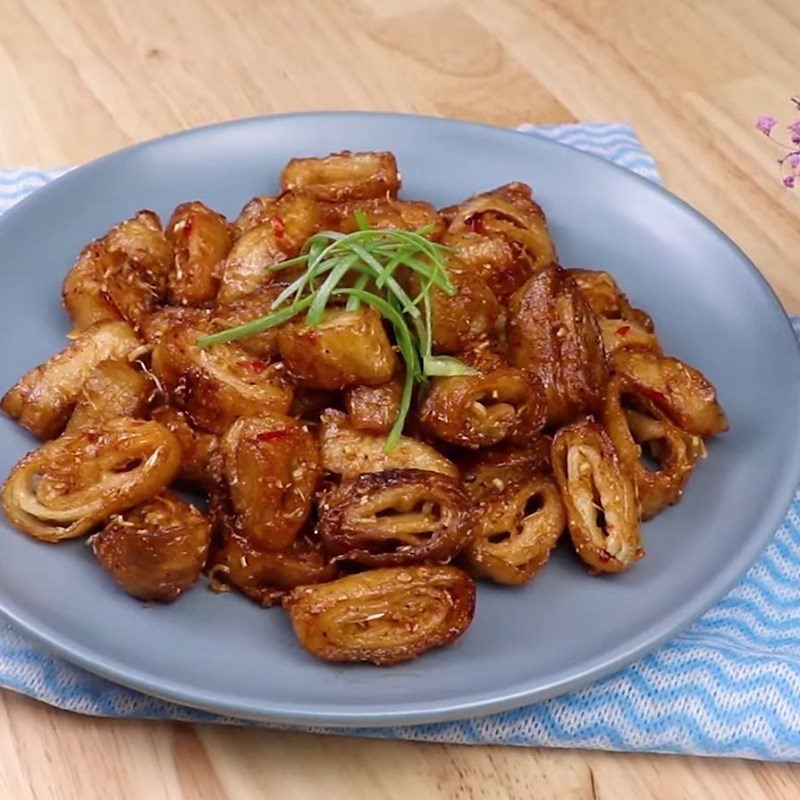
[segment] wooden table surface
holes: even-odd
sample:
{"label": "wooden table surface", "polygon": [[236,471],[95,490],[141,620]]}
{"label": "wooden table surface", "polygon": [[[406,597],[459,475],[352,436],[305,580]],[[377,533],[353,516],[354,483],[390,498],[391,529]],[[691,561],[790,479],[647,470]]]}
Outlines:
{"label": "wooden table surface", "polygon": [[[508,125],[525,122],[622,121],[632,123],[659,163],[666,185],[721,226],[757,262],[791,312],[800,313],[800,189],[790,193],[778,184],[773,150],[753,129],[753,119],[764,112],[790,113],[787,99],[800,90],[800,5],[794,0],[505,0],[458,2],[447,0],[105,0],[0,0],[0,167],[78,163],[134,142],[180,129],[239,117],[307,109],[374,109],[424,113]],[[3,691],[0,695],[0,798],[138,799],[363,798],[556,798],[560,800],[787,799],[800,797],[800,766],[728,760],[550,750],[410,744],[169,723],[129,722],[81,718]]]}

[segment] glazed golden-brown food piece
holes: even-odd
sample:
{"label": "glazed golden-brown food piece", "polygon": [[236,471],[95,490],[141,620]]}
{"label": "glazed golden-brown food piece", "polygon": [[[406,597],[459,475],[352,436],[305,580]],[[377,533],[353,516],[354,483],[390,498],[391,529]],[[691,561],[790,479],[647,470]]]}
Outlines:
{"label": "glazed golden-brown food piece", "polygon": [[471,577],[453,566],[416,566],[378,569],[349,576],[317,586],[306,586],[293,590],[284,601],[298,639],[314,655],[325,660],[351,662],[364,661],[379,665],[393,664],[414,658],[427,650],[453,642],[465,632],[474,615],[475,587]]}
{"label": "glazed golden-brown food piece", "polygon": [[447,236],[448,242],[458,244],[461,236],[468,232],[480,235],[502,235],[517,253],[521,274],[513,280],[522,282],[534,271],[556,260],[555,249],[547,227],[545,216],[541,208],[533,201],[530,187],[523,183],[515,182],[475,196],[458,205],[444,209],[440,212],[448,223]]}
{"label": "glazed golden-brown food piece", "polygon": [[554,474],[566,508],[569,532],[578,555],[595,572],[619,572],[626,569],[643,555],[639,531],[639,512],[634,484],[624,469],[609,436],[599,424],[589,418],[574,423],[558,431],[553,440],[552,449],[552,465]]}
{"label": "glazed golden-brown food piece", "polygon": [[77,431],[46,443],[16,464],[5,483],[2,492],[2,505],[8,519],[21,530],[38,539],[54,542],[84,535],[112,516],[153,498],[173,480],[180,467],[180,451],[177,439],[164,427],[156,422],[119,418],[98,427]]}
{"label": "glazed golden-brown food piece", "polygon": [[322,200],[335,202],[340,200],[378,198],[396,196],[400,186],[400,179],[394,154],[387,152],[358,152],[343,151],[323,158],[295,158],[289,161],[281,175],[281,192],[300,190]]}
{"label": "glazed golden-brown food piece", "polygon": [[504,312],[497,299],[483,278],[464,267],[455,255],[449,255],[446,266],[448,277],[457,290],[457,294],[452,296],[435,287],[430,291],[433,350],[438,353],[455,354],[468,350],[479,343],[498,336],[504,322]]}
{"label": "glazed golden-brown food piece", "polygon": [[508,483],[501,489],[484,497],[475,513],[476,524],[474,534],[464,552],[464,561],[470,574],[476,578],[487,578],[499,584],[515,585],[527,582],[542,569],[566,526],[566,515],[558,488],[550,479],[540,474],[526,480]]}
{"label": "glazed golden-brown food piece", "polygon": [[[634,481],[643,519],[649,519],[666,507],[678,501],[697,460],[705,455],[705,448],[701,437],[686,432],[675,426],[636,383],[622,375],[614,375],[607,385],[602,420],[626,470]],[[652,470],[643,460],[644,455],[650,456],[657,466]]]}
{"label": "glazed golden-brown food piece", "polygon": [[430,203],[389,198],[355,200],[321,205],[326,228],[350,234],[360,228],[356,213],[364,216],[370,228],[377,229],[394,229],[416,231],[422,228],[431,229],[424,234],[428,239],[438,241],[444,233],[445,225],[435,208]]}
{"label": "glazed golden-brown food piece", "polygon": [[49,439],[60,433],[78,401],[84,384],[100,362],[110,359],[124,359],[132,355],[141,347],[141,343],[131,327],[122,320],[95,324],[79,335],[62,351],[28,373],[2,398],[0,408],[41,439]]}
{"label": "glazed golden-brown food piece", "polygon": [[320,517],[317,530],[326,551],[341,560],[373,567],[448,561],[462,550],[471,532],[471,502],[458,482],[440,473],[414,469],[400,469],[363,474],[334,488],[323,495],[319,508]]}
{"label": "glazed golden-brown food piece", "polygon": [[136,368],[126,361],[112,359],[100,362],[84,383],[73,412],[65,429],[67,433],[83,428],[100,425],[109,420],[119,417],[144,418],[156,387],[144,371]]}
{"label": "glazed golden-brown food piece", "polygon": [[474,449],[491,446],[505,440],[518,441],[526,439],[538,432],[545,423],[545,404],[541,387],[521,370],[513,367],[501,367],[483,375],[437,378],[431,381],[430,387],[420,405],[418,417],[422,430],[430,435],[452,444]]}
{"label": "glazed golden-brown food piece", "polygon": [[163,233],[158,216],[149,211],[141,211],[136,216],[117,225],[102,238],[93,242],[82,251],[75,265],[66,276],[63,286],[63,302],[76,328],[80,331],[97,322],[124,319],[136,328],[143,315],[150,311],[165,295],[167,277],[172,261],[172,248]]}
{"label": "glazed golden-brown food piece", "polygon": [[525,444],[517,445],[506,443],[472,452],[458,462],[462,470],[463,484],[466,490],[475,501],[501,491],[510,483],[528,481],[538,474],[550,473],[550,459],[551,441],[547,436],[540,435],[530,438]]}
{"label": "glazed golden-brown food piece", "polygon": [[237,239],[221,267],[221,281],[217,299],[219,303],[231,303],[272,282],[287,279],[292,270],[278,270],[270,269],[281,261],[296,256],[307,239],[324,226],[320,204],[312,198],[304,195],[290,192],[276,201],[274,207],[262,209],[265,221],[248,229]]}
{"label": "glazed golden-brown food piece", "polygon": [[332,390],[340,390],[353,385],[379,385],[391,379],[397,368],[397,360],[378,313],[371,308],[349,311],[339,309],[326,311],[320,325],[310,326],[302,319],[287,324],[279,330],[278,345],[282,359],[292,377],[299,385],[309,388]]}
{"label": "glazed golden-brown food piece", "polygon": [[401,436],[397,444],[386,453],[386,436],[355,429],[350,423],[346,415],[330,408],[321,415],[319,436],[323,468],[347,479],[365,473],[394,469],[416,469],[433,471],[458,479],[459,471],[455,464],[430,446],[410,436]]}
{"label": "glazed golden-brown food piece", "polygon": [[659,354],[661,350],[652,320],[645,312],[632,306],[611,275],[603,271],[579,269],[571,269],[567,271],[577,285],[583,297],[598,320],[605,351],[608,355],[623,347],[634,347],[652,350]]}
{"label": "glazed golden-brown food piece", "polygon": [[699,371],[675,358],[661,356],[649,351],[624,349],[615,352],[611,360],[611,372],[624,376],[637,384],[640,393],[647,396],[673,423],[686,432],[704,437],[709,437],[728,430],[728,423],[725,413],[718,401],[715,388]]}
{"label": "glazed golden-brown food piece", "polygon": [[233,224],[235,240],[239,238],[248,231],[266,222],[276,214],[277,197],[265,195],[255,196],[245,204]]}
{"label": "glazed golden-brown food piece", "polygon": [[633,320],[622,320],[599,317],[598,322],[604,349],[607,355],[611,355],[620,349],[627,348],[648,349],[660,355],[661,349],[657,336]]}
{"label": "glazed golden-brown food piece", "polygon": [[210,468],[211,459],[219,446],[219,439],[217,435],[198,430],[192,427],[184,414],[168,405],[164,405],[154,409],[151,414],[152,419],[163,425],[173,433],[179,443],[181,455],[181,465],[178,479],[190,486],[208,489],[212,483]]}
{"label": "glazed golden-brown food piece", "polygon": [[270,364],[246,351],[236,343],[219,344],[202,350],[196,343],[198,338],[206,333],[207,329],[186,324],[176,326],[164,333],[152,353],[152,369],[173,407],[185,413],[194,426],[213,433],[222,433],[239,417],[274,412],[285,413],[291,405],[292,392],[280,364]]}
{"label": "glazed golden-brown food piece", "polygon": [[216,296],[219,286],[220,275],[219,264],[227,255],[233,243],[233,229],[225,218],[202,203],[196,201],[179,205],[172,214],[166,229],[166,237],[172,246],[174,255],[173,266],[168,276],[167,301],[174,305],[197,305],[212,301]]}
{"label": "glazed golden-brown food piece", "polygon": [[137,507],[112,517],[101,531],[90,539],[93,551],[98,560],[125,592],[143,601],[171,602],[197,582],[207,559],[211,535],[211,523],[196,507],[182,501],[174,494],[167,491]]}
{"label": "glazed golden-brown food piece", "polygon": [[344,393],[344,405],[353,428],[375,433],[388,433],[391,429],[399,412],[403,388],[403,382],[399,377],[377,386],[356,385],[349,387]]}
{"label": "glazed golden-brown food piece", "polygon": [[485,281],[499,300],[504,301],[525,282],[530,273],[530,263],[503,233],[477,233],[469,229],[455,231],[446,231],[442,242],[453,249],[467,270],[476,274]]}
{"label": "glazed golden-brown food piece", "polygon": [[288,547],[309,518],[314,492],[321,475],[319,448],[313,435],[297,420],[280,413],[239,419],[220,440],[218,485],[214,489],[214,513],[232,520],[236,530],[260,550],[282,550]]}
{"label": "glazed golden-brown food piece", "polygon": [[547,423],[553,425],[562,424],[583,414],[599,410],[606,376],[605,358],[597,320],[583,299],[573,279],[561,267],[550,265],[538,271],[512,296],[507,334],[509,359],[513,365],[530,370],[543,384],[547,400]]}
{"label": "glazed golden-brown food piece", "polygon": [[295,587],[331,581],[336,578],[338,570],[335,565],[328,563],[320,548],[300,537],[285,550],[277,551],[266,551],[258,549],[245,537],[231,530],[229,525],[224,525],[221,539],[213,545],[208,572],[213,590],[222,591],[232,587],[263,607],[268,607],[278,603],[287,592]]}

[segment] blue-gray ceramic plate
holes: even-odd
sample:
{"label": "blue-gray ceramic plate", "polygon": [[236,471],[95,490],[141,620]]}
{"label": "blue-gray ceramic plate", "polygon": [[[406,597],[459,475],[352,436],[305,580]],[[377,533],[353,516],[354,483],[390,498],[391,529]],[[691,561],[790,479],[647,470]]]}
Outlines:
{"label": "blue-gray ceramic plate", "polygon": [[[800,473],[800,356],[788,320],[765,280],[737,247],[702,216],[662,189],[601,159],[535,137],[468,123],[401,115],[343,113],[296,115],[254,119],[190,131],[127,149],[78,169],[44,187],[0,218],[2,289],[0,293],[0,387],[9,388],[22,373],[63,347],[68,321],[59,304],[60,283],[82,245],[141,208],[154,209],[165,218],[179,202],[197,198],[233,217],[251,196],[275,190],[280,169],[290,157],[348,150],[393,150],[402,169],[405,196],[444,205],[511,180],[529,182],[546,211],[564,264],[611,270],[632,300],[654,316],[665,349],[699,368],[716,384],[732,430],[711,444],[679,504],[643,526],[647,556],[623,576],[593,579],[565,546],[535,581],[519,589],[480,586],[475,622],[458,643],[397,667],[333,666],[315,660],[300,648],[281,609],[264,611],[235,594],[218,596],[200,587],[166,607],[145,607],[117,590],[83,543],[40,544],[0,522],[0,607],[21,629],[68,659],[92,671],[148,693],[193,706],[242,717],[340,726],[420,723],[504,710],[580,687],[645,654],[696,618],[736,582],[768,541],[787,507]],[[11,421],[0,422],[0,473],[4,474],[35,442]]]}

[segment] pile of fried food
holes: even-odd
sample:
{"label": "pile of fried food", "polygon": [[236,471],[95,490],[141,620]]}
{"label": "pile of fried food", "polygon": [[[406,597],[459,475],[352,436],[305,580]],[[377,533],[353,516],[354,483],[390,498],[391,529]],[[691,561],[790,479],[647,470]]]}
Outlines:
{"label": "pile of fried food", "polygon": [[[2,399],[2,409],[44,442],[14,467],[1,492],[5,515],[19,530],[48,543],[89,535],[94,556],[124,590],[143,601],[173,601],[205,572],[216,591],[237,590],[264,607],[282,603],[304,647],[322,659],[393,664],[460,637],[474,616],[475,578],[515,586],[536,576],[565,531],[591,573],[620,573],[643,555],[639,524],[678,500],[708,438],[728,428],[713,387],[699,371],[663,353],[649,315],[631,305],[608,272],[560,267],[542,211],[524,184],[514,182],[439,211],[425,202],[398,199],[400,176],[391,153],[346,153],[293,160],[283,169],[279,195],[255,197],[232,223],[200,201],[176,207],[165,229],[153,212],[141,211],[86,247],[64,280],[63,302],[75,328],[68,347],[24,376]],[[427,378],[417,385],[402,437],[390,448],[386,438],[399,413],[404,374],[391,328],[375,307],[352,308],[334,299],[317,326],[299,316],[243,339],[201,348],[199,338],[269,315],[276,298],[298,271],[273,268],[301,253],[309,238],[321,231],[353,232],[361,219],[373,229],[423,232],[441,245],[454,293],[430,291],[432,353],[457,357],[468,373]],[[174,486],[200,490],[208,496],[207,511],[183,501]],[[395,275],[399,285],[414,279],[400,268]]]}

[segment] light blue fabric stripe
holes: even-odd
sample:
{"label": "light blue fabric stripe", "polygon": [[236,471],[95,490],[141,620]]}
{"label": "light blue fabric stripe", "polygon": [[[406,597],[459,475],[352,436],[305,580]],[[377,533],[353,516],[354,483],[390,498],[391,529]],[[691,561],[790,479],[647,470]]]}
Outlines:
{"label": "light blue fabric stripe", "polygon": [[[571,747],[739,756],[767,759],[800,761],[800,492],[773,541],[737,588],[673,642],[636,664],[581,691],[506,713],[466,721],[402,728],[350,731],[366,736],[446,742]],[[246,724],[150,698],[94,676],[45,652],[8,623],[0,623],[0,685],[63,708],[92,715]],[[603,156],[654,181],[660,181],[656,165],[629,126],[618,124],[522,126],[524,131]],[[0,212],[65,170],[0,170]],[[795,331],[800,335],[800,320],[794,320]]]}

